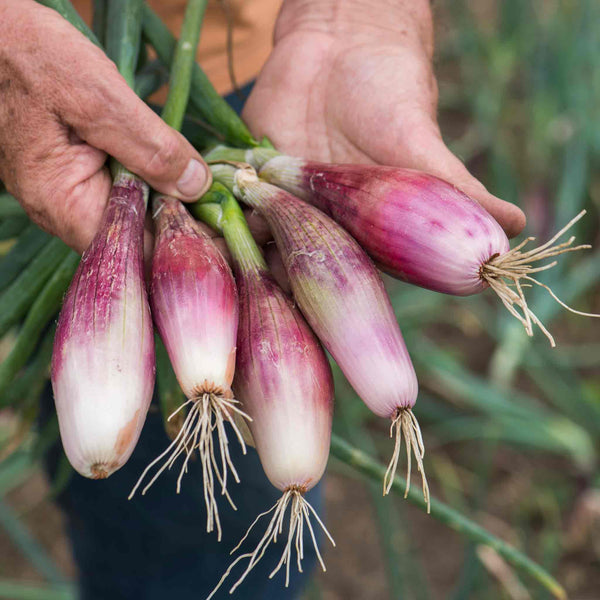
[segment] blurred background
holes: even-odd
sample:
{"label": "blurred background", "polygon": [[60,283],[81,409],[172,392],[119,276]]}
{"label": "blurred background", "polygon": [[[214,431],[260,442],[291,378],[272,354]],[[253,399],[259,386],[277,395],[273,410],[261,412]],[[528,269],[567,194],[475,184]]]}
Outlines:
{"label": "blurred background", "polygon": [[[568,314],[541,288],[528,290],[530,306],[553,333],[559,347],[553,350],[540,332],[531,340],[491,293],[457,300],[386,279],[422,387],[415,410],[427,442],[426,466],[433,494],[539,562],[563,584],[572,600],[597,600],[600,596],[600,481],[597,470],[600,423],[600,321]],[[434,5],[437,27],[436,68],[440,90],[440,122],[447,143],[494,194],[521,205],[528,216],[527,234],[545,240],[585,207],[589,214],[575,227],[579,241],[593,244],[592,250],[561,257],[557,266],[541,278],[562,300],[583,311],[600,312],[600,223],[600,3],[596,0],[505,0],[477,2],[437,0]],[[339,547],[324,550],[328,573],[315,576],[305,600],[322,600],[543,599],[552,597],[530,578],[511,569],[495,552],[475,545],[398,497],[382,501],[380,484],[367,484],[345,466],[331,459],[325,485],[328,526]],[[59,513],[51,501],[71,472],[64,467],[54,482],[46,482],[37,464],[55,431],[31,432],[26,412],[1,411],[0,426],[0,599],[75,599],[75,571]],[[385,423],[373,420],[338,371],[336,375],[337,404],[335,430],[366,451],[385,458],[391,450]]]}

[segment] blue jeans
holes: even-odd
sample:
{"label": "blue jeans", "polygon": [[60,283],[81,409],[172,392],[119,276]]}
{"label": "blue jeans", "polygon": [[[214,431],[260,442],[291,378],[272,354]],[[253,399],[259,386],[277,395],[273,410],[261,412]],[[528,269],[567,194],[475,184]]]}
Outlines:
{"label": "blue jeans", "polygon": [[[241,479],[241,484],[229,483],[230,493],[239,510],[234,511],[223,498],[218,499],[224,539],[219,543],[215,533],[207,534],[200,460],[190,462],[188,473],[184,476],[181,493],[175,494],[177,470],[165,471],[144,496],[138,493],[130,502],[127,497],[142,471],[168,444],[157,406],[153,403],[137,447],[126,465],[106,480],[92,481],[75,474],[57,500],[66,517],[68,531],[78,569],[82,600],[164,600],[168,598],[202,600],[210,593],[232,560],[229,554],[258,514],[270,508],[281,495],[264,476],[256,451],[252,447],[244,457],[230,429],[231,453]],[[268,576],[280,558],[284,542],[279,538],[234,595],[241,600],[286,600],[298,597],[315,565],[315,558],[310,541],[305,539],[304,574],[298,574],[293,563],[290,587],[286,590],[282,571],[271,581]],[[252,551],[267,526],[264,518],[261,525],[255,527],[244,549]],[[58,445],[48,454],[47,465],[50,476],[54,474],[61,449]],[[242,571],[241,565],[230,576],[229,586],[224,585],[215,599],[231,598],[227,591]],[[306,497],[318,511],[322,500],[316,487]]]}

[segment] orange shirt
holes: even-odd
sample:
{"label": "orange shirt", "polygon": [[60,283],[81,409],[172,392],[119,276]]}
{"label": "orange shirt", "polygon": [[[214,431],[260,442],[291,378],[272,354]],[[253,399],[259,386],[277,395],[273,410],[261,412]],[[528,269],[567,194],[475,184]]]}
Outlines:
{"label": "orange shirt", "polygon": [[[240,86],[255,78],[271,51],[274,25],[282,0],[209,0],[200,39],[197,58],[200,64],[216,88],[222,95],[234,89],[228,75],[226,42],[227,38],[227,17],[223,4],[228,5],[233,25],[233,60],[235,76]],[[179,35],[187,0],[148,0],[149,5],[155,10],[175,35]],[[72,0],[75,6],[89,24],[91,22],[92,0]]]}

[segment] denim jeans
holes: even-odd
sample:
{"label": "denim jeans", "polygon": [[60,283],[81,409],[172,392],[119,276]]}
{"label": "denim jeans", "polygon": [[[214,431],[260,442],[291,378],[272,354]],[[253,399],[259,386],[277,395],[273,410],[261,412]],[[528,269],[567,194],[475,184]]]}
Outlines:
{"label": "denim jeans", "polygon": [[[201,466],[199,459],[189,463],[189,471],[184,477],[180,494],[176,494],[176,481],[179,471],[175,469],[165,471],[143,497],[138,491],[130,502],[127,497],[142,471],[169,444],[157,406],[153,403],[137,447],[126,465],[106,480],[93,481],[74,474],[57,501],[64,513],[78,571],[82,600],[162,600],[167,598],[203,600],[214,587],[232,560],[229,554],[258,514],[270,508],[281,495],[264,476],[256,451],[251,448],[243,456],[231,428],[229,434],[232,458],[240,474],[241,484],[229,483],[230,494],[239,510],[234,511],[223,497],[218,498],[224,539],[219,543],[215,533],[207,534]],[[298,597],[315,564],[311,541],[305,539],[304,574],[298,574],[293,563],[290,587],[285,589],[283,572],[271,579],[267,577],[278,561],[284,546],[283,537],[265,555],[234,596],[242,600],[286,600]],[[266,525],[265,517],[262,526],[255,526],[243,549],[251,551],[257,544]],[[47,468],[52,478],[62,449],[57,444],[47,456]],[[317,486],[306,497],[319,512],[320,493]],[[230,598],[226,584],[214,599]],[[230,586],[243,570],[241,565],[230,575]],[[55,410],[48,396],[48,410]]]}

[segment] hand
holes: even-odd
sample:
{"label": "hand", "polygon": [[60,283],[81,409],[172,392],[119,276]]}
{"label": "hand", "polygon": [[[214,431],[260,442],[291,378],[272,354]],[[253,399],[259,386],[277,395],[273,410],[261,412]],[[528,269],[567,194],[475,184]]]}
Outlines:
{"label": "hand", "polygon": [[314,160],[343,163],[371,162],[423,170],[447,180],[481,203],[498,221],[509,236],[516,236],[525,226],[525,216],[519,208],[490,194],[443,142],[437,122],[437,86],[432,67],[433,39],[431,14],[428,0],[285,0],[276,28],[274,49],[258,79],[246,105],[243,116],[256,136],[267,135],[280,151]]}
{"label": "hand", "polygon": [[105,164],[107,155],[111,155],[158,190],[184,200],[196,200],[210,184],[210,175],[200,156],[180,134],[169,127],[135,95],[106,56],[57,13],[30,0],[0,0],[0,173],[0,177],[10,192],[19,199],[31,218],[44,229],[58,236],[80,253],[87,247],[96,231],[110,190],[111,180]]}

